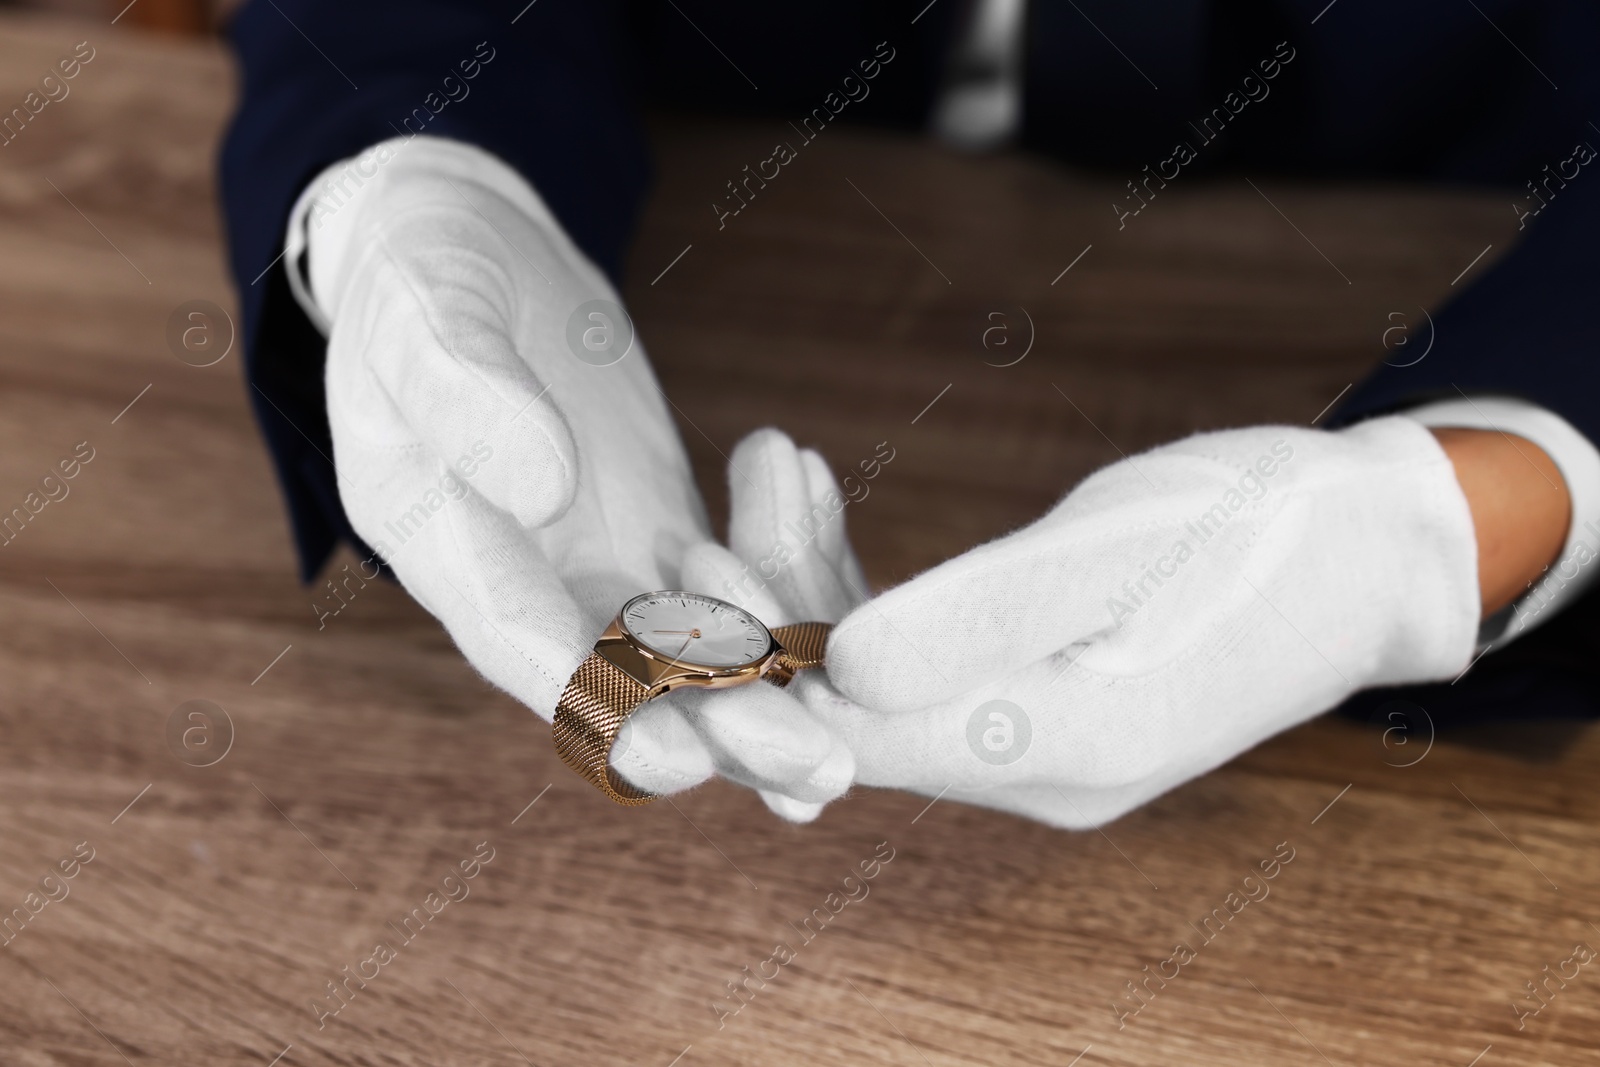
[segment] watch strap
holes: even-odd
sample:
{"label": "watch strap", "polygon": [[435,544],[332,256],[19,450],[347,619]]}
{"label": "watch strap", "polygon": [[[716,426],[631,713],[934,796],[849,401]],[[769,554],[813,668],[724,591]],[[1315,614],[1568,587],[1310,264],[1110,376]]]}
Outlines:
{"label": "watch strap", "polygon": [[805,622],[775,628],[771,632],[781,651],[762,678],[782,688],[786,687],[798,670],[821,666],[824,662],[826,643],[833,624],[817,622]]}
{"label": "watch strap", "polygon": [[[557,703],[552,727],[555,746],[563,761],[617,804],[641,807],[657,797],[624,781],[610,765],[610,752],[624,722],[646,699],[648,688],[598,652],[592,652],[570,678]],[[780,687],[787,686],[797,671],[823,665],[830,623],[805,622],[777,628],[770,631],[779,649],[762,678]]]}
{"label": "watch strap", "polygon": [[609,755],[617,735],[627,718],[646,698],[647,688],[597,652],[589,654],[570,678],[557,704],[552,726],[556,749],[566,763],[615,802],[627,806],[641,806],[655,799],[655,795],[641,790],[624,781],[609,765]]}

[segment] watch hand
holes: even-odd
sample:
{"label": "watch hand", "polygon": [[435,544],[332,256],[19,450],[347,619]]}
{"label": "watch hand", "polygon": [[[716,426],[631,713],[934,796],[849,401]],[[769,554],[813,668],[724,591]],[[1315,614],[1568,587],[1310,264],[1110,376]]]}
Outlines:
{"label": "watch hand", "polygon": [[691,634],[680,648],[676,654],[672,657],[672,661],[676,664],[679,660],[679,658],[686,649],[688,645],[694,638],[692,632]]}
{"label": "watch hand", "polygon": [[664,634],[683,634],[694,635],[697,631],[671,630],[652,630],[651,633]]}

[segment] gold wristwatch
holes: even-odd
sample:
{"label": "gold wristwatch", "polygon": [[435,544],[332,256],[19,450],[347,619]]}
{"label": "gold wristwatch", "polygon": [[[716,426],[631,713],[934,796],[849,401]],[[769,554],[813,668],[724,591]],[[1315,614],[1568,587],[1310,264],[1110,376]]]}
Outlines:
{"label": "gold wristwatch", "polygon": [[798,670],[822,665],[830,623],[800,623],[771,630],[747,611],[719,599],[698,593],[671,590],[643,593],[627,602],[571,677],[558,701],[553,722],[554,745],[564,761],[616,803],[629,806],[643,805],[657,798],[625,782],[609,766],[609,753],[624,721],[643,703],[679,687],[728,688],[762,679],[785,687]]}

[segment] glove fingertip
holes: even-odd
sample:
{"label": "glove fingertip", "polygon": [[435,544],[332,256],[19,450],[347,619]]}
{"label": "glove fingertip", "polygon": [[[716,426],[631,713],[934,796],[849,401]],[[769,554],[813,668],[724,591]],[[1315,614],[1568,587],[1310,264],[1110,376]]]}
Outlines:
{"label": "glove fingertip", "polygon": [[742,466],[746,463],[754,464],[765,457],[784,459],[792,457],[796,451],[796,447],[790,437],[780,429],[768,426],[756,429],[737,442],[730,458],[731,463]]}
{"label": "glove fingertip", "polygon": [[676,793],[703,783],[716,773],[715,763],[709,751],[680,711],[665,702],[655,701],[646,705],[627,720],[615,739],[609,757],[610,766],[628,782],[638,788],[660,795]]}
{"label": "glove fingertip", "polygon": [[758,790],[759,794],[769,810],[786,821],[797,824],[805,824],[815,821],[824,809],[827,804],[802,801],[783,794],[766,790]]}

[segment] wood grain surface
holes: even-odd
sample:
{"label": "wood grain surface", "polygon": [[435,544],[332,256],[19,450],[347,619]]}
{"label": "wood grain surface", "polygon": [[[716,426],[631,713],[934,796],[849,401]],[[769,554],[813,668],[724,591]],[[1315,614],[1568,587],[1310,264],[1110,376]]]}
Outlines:
{"label": "wood grain surface", "polygon": [[[19,505],[83,441],[94,457],[0,552],[0,911],[27,916],[0,950],[0,1063],[11,1065],[901,1064],[905,1065],[1572,1064],[1596,1062],[1600,969],[1569,961],[1577,944],[1600,945],[1595,737],[1544,746],[1540,761],[1318,720],[1098,832],[1064,833],[941,800],[862,789],[804,828],[780,824],[746,791],[717,783],[638,811],[614,808],[557,763],[545,724],[474,676],[433,621],[396,589],[372,583],[321,631],[294,566],[277,492],[246,406],[237,350],[206,369],[185,365],[168,349],[168,316],[192,299],[235,306],[222,263],[212,162],[233,84],[221,51],[93,25],[9,17],[0,23],[0,110],[9,110],[57,57],[87,36],[97,56],[0,156],[0,513]],[[1497,197],[1398,187],[1320,187],[1267,174],[1175,184],[1119,232],[1109,205],[1125,177],[1083,175],[1028,158],[963,158],[907,137],[830,129],[722,231],[709,207],[727,179],[771,150],[772,122],[658,121],[662,178],[632,258],[629,297],[715,512],[723,509],[722,456],[748,429],[775,422],[845,466],[889,440],[897,455],[847,517],[872,580],[884,586],[1031,518],[1097,465],[1197,428],[1314,418],[1377,357],[1392,312],[1419,318],[1488,244],[1470,279],[1511,241],[1513,215]],[[232,746],[209,767],[175,757],[168,726],[195,699],[226,709]],[[320,1029],[314,1005],[382,940],[399,947]],[[1291,850],[1262,900],[1230,907],[1252,869]],[[1126,998],[1182,941],[1195,956],[1138,1002]],[[728,983],[757,972],[741,1008],[729,1015]],[[1194,926],[1219,907],[1228,921],[1206,942]],[[444,877],[493,851],[469,881]],[[422,908],[409,941],[393,928]]]}

